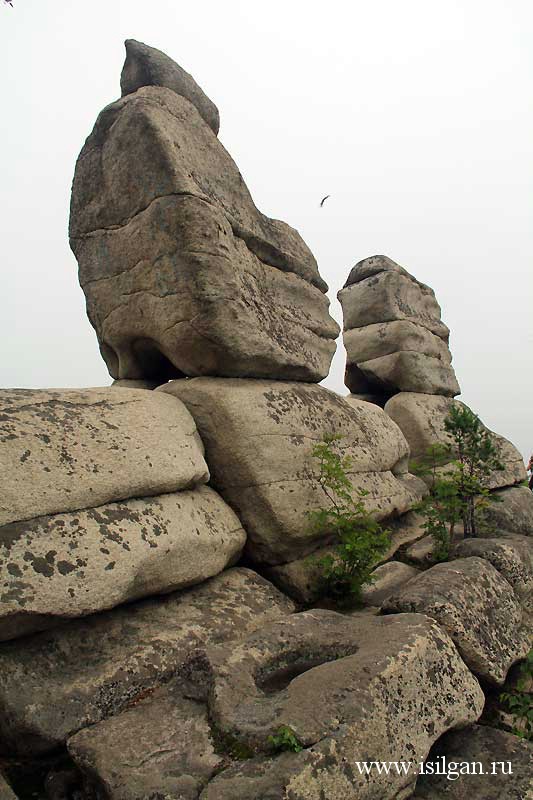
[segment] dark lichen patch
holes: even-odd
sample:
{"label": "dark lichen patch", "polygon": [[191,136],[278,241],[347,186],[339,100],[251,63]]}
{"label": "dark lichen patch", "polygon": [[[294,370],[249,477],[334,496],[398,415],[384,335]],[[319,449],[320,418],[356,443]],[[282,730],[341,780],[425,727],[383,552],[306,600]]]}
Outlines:
{"label": "dark lichen patch", "polygon": [[57,563],[57,569],[61,575],[67,575],[76,570],[76,565],[69,562],[65,560],[62,560]]}
{"label": "dark lichen patch", "polygon": [[54,562],[45,556],[46,557],[35,555],[30,551],[26,551],[23,556],[24,560],[29,563],[35,572],[44,576],[45,577],[51,577],[54,573]]}

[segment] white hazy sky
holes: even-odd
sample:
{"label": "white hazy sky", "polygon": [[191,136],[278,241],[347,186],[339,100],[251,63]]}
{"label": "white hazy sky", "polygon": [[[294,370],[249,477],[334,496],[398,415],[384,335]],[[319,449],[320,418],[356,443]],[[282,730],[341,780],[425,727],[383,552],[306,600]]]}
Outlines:
{"label": "white hazy sky", "polygon": [[[0,5],[0,50],[2,105],[0,140],[1,212],[0,339],[0,385],[30,387],[107,385],[110,381],[86,315],[74,258],[67,243],[69,195],[75,159],[101,108],[118,97],[124,38],[136,38],[165,51],[189,71],[221,110],[220,139],[235,159],[260,210],[295,226],[314,252],[330,289],[333,316],[342,319],[335,295],[355,262],[371,254],[385,253],[434,288],[451,332],[451,347],[464,398],[491,428],[511,439],[527,457],[533,449],[532,412],[533,281],[530,263],[532,250],[533,108],[531,93],[533,57],[533,7],[530,0],[271,0],[264,2],[229,0],[13,0],[14,7]],[[344,351],[341,342],[326,385],[343,393]],[[318,201],[328,192],[332,196],[321,210]]]}

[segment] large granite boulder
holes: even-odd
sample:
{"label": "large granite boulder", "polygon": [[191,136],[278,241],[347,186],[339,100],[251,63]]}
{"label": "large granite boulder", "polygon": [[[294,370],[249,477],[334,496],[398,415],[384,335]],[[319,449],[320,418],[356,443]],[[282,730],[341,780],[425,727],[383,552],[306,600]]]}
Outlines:
{"label": "large granite boulder", "polygon": [[214,134],[218,134],[220,122],[218,109],[198,85],[192,76],[165,54],[159,50],[133,39],[125,41],[126,58],[121,75],[120,83],[122,96],[134,93],[143,86],[154,86],[165,87],[188,100],[196,109],[206,124],[210,127]]}
{"label": "large granite boulder", "polygon": [[460,391],[451,362],[451,356],[448,346],[449,331],[442,321],[440,308],[431,289],[417,280],[403,268],[385,256],[373,256],[360,262],[352,269],[345,285],[338,295],[344,314],[344,342],[347,352],[347,361],[345,382],[351,392],[389,396],[399,391],[423,392],[451,396],[457,395]]}
{"label": "large granite boulder", "polygon": [[45,632],[4,644],[0,650],[0,753],[37,754],[52,750],[78,730],[115,714],[169,680],[198,647],[239,639],[256,629],[293,611],[293,604],[270,584],[249,569],[230,569],[194,588],[160,597],[143,600],[73,622]]}
{"label": "large granite boulder", "polygon": [[27,390],[21,389],[0,390],[0,472],[2,476],[2,490],[0,494],[0,525],[61,512],[75,511],[125,499],[173,492],[207,482],[209,475],[195,423],[186,408],[173,397],[135,390],[95,389]]}
{"label": "large granite boulder", "polygon": [[166,380],[170,377],[211,375],[317,381],[327,376],[339,328],[328,312],[327,286],[321,278],[314,257],[297,232],[284,223],[259,213],[235,164],[203,117],[205,109],[185,72],[148,47],[130,43],[123,78],[123,92],[135,90],[102,111],[78,159],[73,186],[70,223],[70,242],[79,264],[79,278],[87,300],[87,312],[96,331],[103,356],[113,378]]}
{"label": "large granite boulder", "polygon": [[218,731],[261,753],[273,750],[268,735],[275,736],[282,725],[289,727],[304,749],[298,753],[286,753],[276,758],[256,758],[229,768],[211,781],[201,797],[207,800],[250,800],[258,798],[302,800],[324,797],[388,800],[409,795],[417,775],[365,773],[361,762],[399,760],[418,762],[425,758],[432,743],[445,731],[478,719],[485,701],[480,686],[463,663],[448,635],[425,616],[411,614],[388,617],[373,617],[367,614],[348,617],[330,611],[312,610],[262,628],[233,648],[208,648],[206,670],[209,677],[209,714]]}
{"label": "large granite boulder", "polygon": [[423,775],[419,777],[416,788],[416,800],[531,800],[533,796],[533,744],[503,731],[480,725],[474,725],[461,730],[447,733],[433,747],[428,758]]}
{"label": "large granite boulder", "polygon": [[465,662],[473,672],[485,681],[493,685],[502,685],[511,666],[525,656],[531,646],[520,603],[511,586],[489,561],[475,556],[436,565],[411,580],[385,601],[381,609],[382,613],[422,613],[432,618],[442,626],[452,638]]}
{"label": "large granite boulder", "polygon": [[341,436],[337,444],[339,453],[352,459],[351,479],[355,488],[366,490],[365,505],[380,519],[403,513],[415,504],[425,489],[424,483],[406,473],[408,447],[399,429],[379,407],[360,401],[352,403],[320,386],[281,382],[198,378],[191,380],[177,380],[160,387],[156,392],[170,393],[184,402],[195,419],[205,446],[213,485],[236,511],[248,534],[247,551],[254,560],[271,564],[283,563],[306,555],[328,540],[328,531],[318,532],[311,527],[308,512],[329,504],[317,480],[319,464],[312,456],[313,445],[321,441],[325,433]]}
{"label": "large granite boulder", "polygon": [[508,582],[519,596],[526,596],[533,593],[533,540],[519,535],[502,538],[468,538],[463,540],[455,545],[452,552],[454,558],[468,558],[473,556],[483,558],[490,562]]}
{"label": "large granite boulder", "polygon": [[216,751],[205,707],[201,702],[183,697],[176,683],[171,683],[122,713],[80,731],[68,740],[68,751],[85,776],[89,796],[105,796],[107,800],[145,800],[149,798],[178,798],[182,800],[197,800],[200,792],[214,774],[225,766],[226,759]]}
{"label": "large granite boulder", "polygon": [[244,545],[246,535],[236,515],[213,489],[203,486],[197,489],[109,504],[77,512],[40,517],[0,527],[0,641],[51,627],[68,618],[83,616],[149,595],[169,592],[201,582],[218,573],[237,559]]}
{"label": "large granite boulder", "polygon": [[[411,460],[420,461],[426,454],[430,446],[438,444],[452,446],[452,440],[445,430],[444,423],[452,407],[461,408],[466,406],[460,401],[445,397],[429,394],[410,392],[401,392],[387,401],[385,411],[401,429],[409,444]],[[514,445],[503,437],[489,430],[492,439],[498,450],[498,457],[504,469],[493,471],[486,481],[487,488],[493,489],[509,486],[523,481],[526,477],[525,467],[521,454]],[[438,472],[446,472],[446,466],[438,468]],[[452,448],[452,459],[454,453]]]}
{"label": "large granite boulder", "polygon": [[499,502],[491,503],[484,513],[486,524],[490,531],[490,535],[496,535],[502,532],[506,532],[533,537],[533,492],[525,486],[516,486],[493,492]]}

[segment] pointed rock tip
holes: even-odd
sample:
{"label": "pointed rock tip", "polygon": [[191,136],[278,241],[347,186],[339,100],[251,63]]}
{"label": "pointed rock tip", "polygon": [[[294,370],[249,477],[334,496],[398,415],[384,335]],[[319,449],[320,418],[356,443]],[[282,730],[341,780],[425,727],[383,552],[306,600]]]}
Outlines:
{"label": "pointed rock tip", "polygon": [[200,115],[216,136],[220,125],[219,111],[215,105],[197,84],[193,77],[167,55],[159,50],[135,39],[125,39],[126,57],[120,78],[121,92],[122,96],[134,93],[143,86],[156,86],[168,88],[189,101],[197,110]]}

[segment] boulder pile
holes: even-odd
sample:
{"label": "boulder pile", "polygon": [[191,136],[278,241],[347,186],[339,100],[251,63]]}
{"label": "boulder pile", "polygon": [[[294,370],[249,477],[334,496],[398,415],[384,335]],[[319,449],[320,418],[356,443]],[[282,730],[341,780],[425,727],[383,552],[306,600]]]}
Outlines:
{"label": "boulder pile", "polygon": [[[353,399],[366,400],[383,407],[386,413],[400,428],[409,445],[411,463],[422,460],[432,445],[450,445],[450,439],[446,432],[444,423],[452,408],[465,405],[453,398],[461,391],[451,364],[452,358],[449,348],[449,330],[441,319],[441,310],[433,291],[388,257],[379,255],[364,259],[353,267],[343,288],[338,294],[344,317],[343,339],[347,354],[345,381]],[[503,469],[492,472],[485,483],[490,490],[504,490],[497,493],[501,503],[493,504],[487,512],[487,519],[493,527],[509,527],[509,515],[530,519],[531,492],[520,485],[526,480],[526,473],[522,456],[513,444],[491,431]],[[531,531],[526,521],[521,530],[527,534]],[[447,464],[443,464],[437,469],[445,472]]]}
{"label": "boulder pile", "polygon": [[[191,76],[165,54],[130,39],[121,80],[122,97],[101,112],[75,166],[69,233],[91,321],[114,385],[103,389],[0,390],[0,798],[63,800],[383,800],[448,796],[448,786],[422,772],[425,760],[451,752],[496,762],[509,753],[517,768],[510,785],[495,781],[500,800],[527,797],[532,746],[510,734],[478,726],[485,704],[531,648],[533,579],[533,494],[519,485],[524,467],[513,445],[501,440],[505,466],[489,487],[504,498],[494,511],[497,536],[458,543],[444,565],[425,561],[424,529],[415,508],[428,489],[409,469],[410,458],[444,436],[443,420],[458,391],[447,336],[433,292],[387,258],[376,257],[357,264],[340,294],[345,316],[348,398],[317,385],[328,373],[338,331],[315,259],[295,229],[258,212],[235,164],[217,138],[220,113]],[[313,446],[333,435],[341,455],[350,458],[349,479],[372,515],[392,530],[391,544],[363,593],[364,608],[340,613],[317,600],[317,559],[333,547],[332,532],[311,526],[308,513],[326,505]],[[452,797],[487,797],[461,776]],[[377,762],[407,765],[394,771],[371,767]]]}
{"label": "boulder pile", "polygon": [[441,311],[432,289],[420,282],[403,268],[386,256],[374,256],[365,259],[353,267],[343,289],[338,294],[344,317],[344,342],[347,353],[345,383],[352,393],[379,397],[382,405],[386,398],[398,392],[415,392],[453,397],[461,392],[451,362],[452,358],[448,346],[449,330],[441,319]]}

